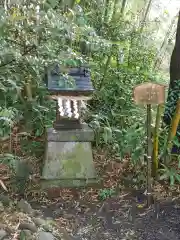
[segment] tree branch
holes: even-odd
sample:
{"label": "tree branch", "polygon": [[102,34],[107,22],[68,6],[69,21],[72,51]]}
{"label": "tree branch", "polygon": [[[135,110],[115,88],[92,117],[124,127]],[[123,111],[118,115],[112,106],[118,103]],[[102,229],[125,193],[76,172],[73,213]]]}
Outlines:
{"label": "tree branch", "polygon": [[8,42],[15,43],[13,44],[18,45],[24,47],[28,47],[24,44],[26,43],[20,43],[14,40],[10,39],[6,38],[8,39],[5,38],[4,40]]}
{"label": "tree branch", "polygon": [[[25,51],[23,51],[25,52],[21,55],[24,56],[35,48],[36,48],[36,45],[34,45],[30,47]],[[17,60],[15,58],[10,61],[6,63],[3,63],[1,66],[0,64],[0,68],[8,65],[14,62],[15,61]]]}

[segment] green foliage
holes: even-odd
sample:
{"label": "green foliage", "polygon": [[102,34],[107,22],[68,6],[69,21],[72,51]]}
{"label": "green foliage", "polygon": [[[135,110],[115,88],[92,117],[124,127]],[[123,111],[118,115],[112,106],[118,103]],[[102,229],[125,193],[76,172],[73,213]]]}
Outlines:
{"label": "green foliage", "polygon": [[[173,143],[170,145],[178,148],[180,147],[179,136],[178,130],[176,136],[174,136],[170,137],[172,132],[172,124],[171,122],[171,127],[167,126],[159,129],[159,144],[158,142],[159,147],[159,151],[157,156],[160,161],[159,169],[160,179],[163,180],[169,180],[171,185],[174,185],[175,182],[180,180],[179,173],[179,155],[172,153],[172,147],[169,147],[169,143]],[[165,112],[165,116],[164,117],[166,121],[166,123],[170,123],[170,120],[167,120],[167,112],[168,107],[167,107]],[[174,104],[175,106],[176,101],[171,105],[174,109],[176,108],[172,105]],[[174,135],[177,129],[173,129]],[[174,113],[170,110],[172,117]],[[171,117],[169,116],[168,116],[169,119]],[[176,95],[173,97],[177,97]],[[157,128],[157,127],[158,126],[154,127]]]}
{"label": "green foliage", "polygon": [[43,154],[45,149],[44,146],[44,142],[32,141],[31,141],[28,139],[23,139],[21,142],[21,147],[22,151],[28,155],[33,155],[37,157],[41,157]]}
{"label": "green foliage", "polygon": [[[108,144],[123,158],[127,155],[131,155],[133,163],[137,163],[144,152],[145,132],[144,128],[145,124],[146,114],[145,108],[136,106],[133,101],[132,95],[133,89],[136,85],[150,80],[156,83],[158,76],[153,70],[153,66],[155,58],[155,51],[154,46],[146,41],[148,33],[141,35],[139,28],[134,26],[130,21],[125,18],[120,18],[114,22],[109,21],[108,25],[101,29],[101,34],[104,39],[98,47],[98,54],[93,52],[92,54],[93,58],[92,77],[94,82],[95,88],[99,90],[94,96],[91,106],[91,110],[89,114],[89,120],[91,125],[95,129],[96,135],[96,144]],[[89,19],[96,30],[97,15],[94,19]],[[113,29],[108,29],[110,25]]]}
{"label": "green foliage", "polygon": [[18,157],[13,155],[14,154],[10,154],[6,153],[7,154],[0,154],[0,163],[8,166],[14,173],[16,172],[19,159]]}
{"label": "green foliage", "polygon": [[168,180],[170,181],[170,185],[174,185],[174,184],[176,180],[179,184],[180,182],[180,176],[179,171],[175,168],[174,167],[168,168],[167,166],[163,165],[164,168],[162,169],[160,169],[160,173],[162,174],[160,178],[162,180]]}
{"label": "green foliage", "polygon": [[[71,22],[69,18],[69,13],[65,14],[61,8],[53,9],[55,1],[52,1],[47,4],[40,0],[33,3],[19,6],[15,4],[6,11],[2,7],[0,18],[1,23],[0,30],[0,46],[1,50],[0,59],[0,71],[1,75],[0,94],[0,99],[1,105],[0,114],[1,134],[3,136],[10,133],[10,129],[16,121],[19,121],[18,117],[22,119],[26,127],[26,131],[38,136],[43,134],[45,126],[51,126],[52,122],[55,118],[55,102],[46,99],[47,92],[43,80],[46,67],[50,66],[55,62],[62,64],[71,64],[77,61],[83,62],[82,56],[76,50],[77,46],[72,48],[71,42],[81,38],[81,34],[86,28],[80,29],[76,22],[76,18]],[[37,14],[36,7],[40,6],[39,14]],[[75,9],[69,12],[76,15]]]}
{"label": "green foliage", "polygon": [[4,107],[0,107],[0,137],[2,137],[10,134],[11,130],[11,127],[17,122],[18,118],[18,112],[16,108],[10,107],[8,108]]}
{"label": "green foliage", "polygon": [[[146,112],[144,107],[135,106],[132,97],[133,89],[136,85],[148,81],[157,82],[164,82],[163,78],[154,71],[154,63],[156,59],[156,48],[152,40],[154,36],[150,28],[146,26],[146,31],[142,32],[141,24],[137,24],[134,13],[124,11],[120,13],[119,2],[116,7],[113,1],[67,1],[68,8],[64,5],[65,1],[47,0],[49,1],[39,0],[21,5],[15,4],[6,10],[1,6],[0,23],[0,104],[0,137],[6,136],[10,134],[14,125],[20,121],[28,135],[40,137],[44,134],[44,129],[51,126],[55,118],[55,102],[46,98],[48,94],[44,81],[45,69],[58,62],[64,68],[68,65],[75,66],[88,63],[91,68],[91,76],[96,91],[89,106],[86,119],[96,132],[96,145],[105,145],[114,150],[122,159],[127,155],[131,155],[132,163],[137,164],[144,154],[146,134],[145,130]],[[23,151],[32,155],[40,156],[44,150],[41,143],[24,140],[21,144]],[[101,194],[103,199],[112,194],[111,190],[102,190]],[[39,13],[36,12],[39,5]]]}
{"label": "green foliage", "polygon": [[165,119],[167,119],[167,121],[171,121],[176,108],[176,104],[178,100],[180,97],[180,90],[179,92],[180,86],[180,81],[178,80],[177,80],[173,82],[173,85],[169,90],[167,102],[164,115],[165,115]]}
{"label": "green foliage", "polygon": [[107,199],[108,198],[112,197],[115,193],[115,190],[113,189],[102,189],[100,190],[98,195],[99,195],[100,200],[104,200],[103,201]]}

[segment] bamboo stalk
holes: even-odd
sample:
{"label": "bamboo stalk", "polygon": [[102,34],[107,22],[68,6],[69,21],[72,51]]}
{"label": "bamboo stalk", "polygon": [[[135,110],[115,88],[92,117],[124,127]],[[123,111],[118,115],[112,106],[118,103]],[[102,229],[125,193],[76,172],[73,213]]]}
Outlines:
{"label": "bamboo stalk", "polygon": [[71,3],[70,8],[73,9],[76,3],[76,0],[72,0]]}
{"label": "bamboo stalk", "polygon": [[105,7],[104,20],[105,23],[109,22],[108,21],[108,16],[109,10],[110,0],[106,0]]}
{"label": "bamboo stalk", "polygon": [[33,97],[32,96],[32,90],[31,81],[32,80],[28,79],[25,86],[26,90],[26,96],[28,101],[32,101]]}
{"label": "bamboo stalk", "polygon": [[118,7],[117,9],[118,0],[114,0],[113,14],[112,15],[111,22],[114,22],[116,14]]}
{"label": "bamboo stalk", "polygon": [[152,169],[153,167],[152,171],[154,176],[156,176],[156,175],[158,168],[159,163],[158,160],[158,156],[159,148],[158,150],[159,144],[159,130],[160,126],[161,116],[163,109],[163,104],[159,104],[157,108],[156,120],[154,132],[153,141],[153,149],[152,164],[153,164]]}
{"label": "bamboo stalk", "polygon": [[122,16],[124,13],[125,8],[127,1],[128,0],[124,0],[122,1],[121,12]]}
{"label": "bamboo stalk", "polygon": [[103,77],[100,84],[99,89],[100,91],[101,89],[102,88],[106,78],[108,70],[109,70],[109,66],[111,61],[111,59],[113,55],[114,45],[112,45],[111,52],[109,54],[109,56],[108,56],[105,64]]}
{"label": "bamboo stalk", "polygon": [[148,16],[150,11],[151,7],[153,1],[151,0],[149,0],[148,5],[147,3],[147,8],[146,8],[144,16],[141,24],[142,24],[140,29],[140,33],[142,33],[146,22]]}
{"label": "bamboo stalk", "polygon": [[180,122],[180,97],[178,101],[177,100],[176,110],[171,122],[171,127],[169,131],[167,143],[167,146],[166,151],[167,149],[169,153],[172,149],[173,141],[172,141],[176,134],[178,126]]}
{"label": "bamboo stalk", "polygon": [[151,178],[152,160],[151,155],[152,157],[152,150],[151,133],[151,118],[152,120],[151,111],[151,104],[148,104],[147,107],[147,197],[148,203],[147,201],[148,208],[151,204],[151,200],[152,196],[151,197],[152,191],[152,185]]}

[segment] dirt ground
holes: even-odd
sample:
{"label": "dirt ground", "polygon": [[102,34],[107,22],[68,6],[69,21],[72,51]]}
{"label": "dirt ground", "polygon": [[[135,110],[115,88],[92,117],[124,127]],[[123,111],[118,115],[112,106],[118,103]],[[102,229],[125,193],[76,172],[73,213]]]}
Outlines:
{"label": "dirt ground", "polygon": [[[122,175],[127,176],[131,179],[135,177],[127,159],[122,163],[117,163],[103,153],[96,153],[95,165],[101,179],[101,184],[97,187],[86,189],[56,189],[49,192],[50,200],[40,207],[46,217],[50,217],[54,219],[62,226],[64,226],[73,239],[84,240],[128,240],[132,239],[143,240],[155,240],[180,239],[180,231],[179,227],[180,221],[180,204],[178,203],[179,193],[179,187],[174,187],[174,191],[166,186],[160,185],[159,183],[154,186],[154,196],[156,196],[155,200],[150,208],[146,208],[146,196],[144,195],[142,190],[135,190],[131,180],[130,183],[126,184],[122,181]],[[109,189],[114,188],[116,192],[115,195],[103,200],[99,198],[99,188],[104,189]],[[33,208],[39,208],[37,202],[32,203]]]}
{"label": "dirt ground", "polygon": [[[64,227],[71,237],[67,240],[129,240],[157,240],[180,239],[180,203],[179,198],[180,194],[179,186],[174,186],[174,190],[169,188],[168,184],[163,185],[158,183],[153,186],[153,194],[156,200],[149,209],[145,205],[147,200],[142,190],[135,190],[139,187],[132,181],[128,184],[124,184],[122,177],[123,175],[128,177],[128,179],[135,179],[138,171],[139,176],[142,171],[140,169],[132,170],[127,158],[123,163],[118,163],[112,159],[106,158],[104,153],[96,154],[95,162],[100,182],[98,185],[92,188],[76,189],[51,189],[47,192],[42,192],[38,187],[38,181],[33,183],[31,180],[24,197],[31,205],[35,209],[41,210],[45,218],[53,218],[60,227]],[[104,199],[100,199],[99,192],[102,189],[114,189],[115,193]]]}
{"label": "dirt ground", "polygon": [[[152,240],[180,239],[180,231],[179,227],[180,223],[180,204],[176,201],[153,204],[151,208],[144,209],[139,207],[134,198],[134,196],[124,194],[117,197],[113,197],[101,202],[88,203],[82,200],[78,201],[77,200],[69,201],[62,201],[58,200],[54,203],[47,206],[41,206],[40,208],[43,212],[45,217],[49,217],[55,219],[60,225],[65,227],[73,239],[84,240],[82,239],[93,240],[121,240],[125,239]],[[37,208],[39,208],[35,203],[31,205]]]}

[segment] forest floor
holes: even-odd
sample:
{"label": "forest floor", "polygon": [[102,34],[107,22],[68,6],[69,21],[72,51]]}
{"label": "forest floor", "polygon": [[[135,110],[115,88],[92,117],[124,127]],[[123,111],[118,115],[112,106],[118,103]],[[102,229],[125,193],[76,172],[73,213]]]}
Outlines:
{"label": "forest floor", "polygon": [[70,205],[62,201],[57,201],[57,203],[50,206],[41,207],[45,217],[53,217],[59,225],[64,227],[72,237],[72,239],[77,239],[81,240],[85,239],[92,240],[121,240],[125,239],[150,240],[162,240],[171,239],[176,240],[180,239],[180,231],[179,227],[180,221],[180,204],[175,203],[161,204],[159,207],[158,212],[156,215],[154,208],[138,211],[135,213],[131,212],[132,208],[132,204],[129,200],[125,199],[121,196],[109,199],[100,204],[102,205],[93,203],[89,204],[79,201],[71,201]]}
{"label": "forest floor", "polygon": [[[32,184],[32,179],[24,197],[33,208],[41,211],[44,219],[53,219],[58,227],[65,229],[67,238],[57,238],[55,239],[100,240],[126,240],[130,239],[147,240],[153,240],[180,239],[180,228],[179,230],[180,219],[179,186],[174,186],[173,190],[167,184],[162,185],[158,183],[155,184],[153,194],[156,200],[150,208],[145,207],[146,203],[146,198],[142,190],[135,190],[136,183],[121,180],[126,176],[131,179],[136,177],[129,163],[128,157],[123,163],[119,163],[114,160],[103,151],[99,151],[95,153],[95,164],[101,180],[100,184],[91,188],[69,189],[52,189],[47,192],[40,191],[38,184],[38,180]],[[12,195],[14,199],[18,199],[18,195]],[[12,226],[13,224],[12,216],[9,221]],[[5,210],[4,215],[10,216]],[[17,238],[9,238],[12,239],[20,239],[17,234]],[[49,240],[53,239],[51,235],[48,239]],[[16,221],[17,226],[17,217],[15,217]],[[37,164],[35,168],[37,171]],[[36,176],[40,173],[37,172]]]}

